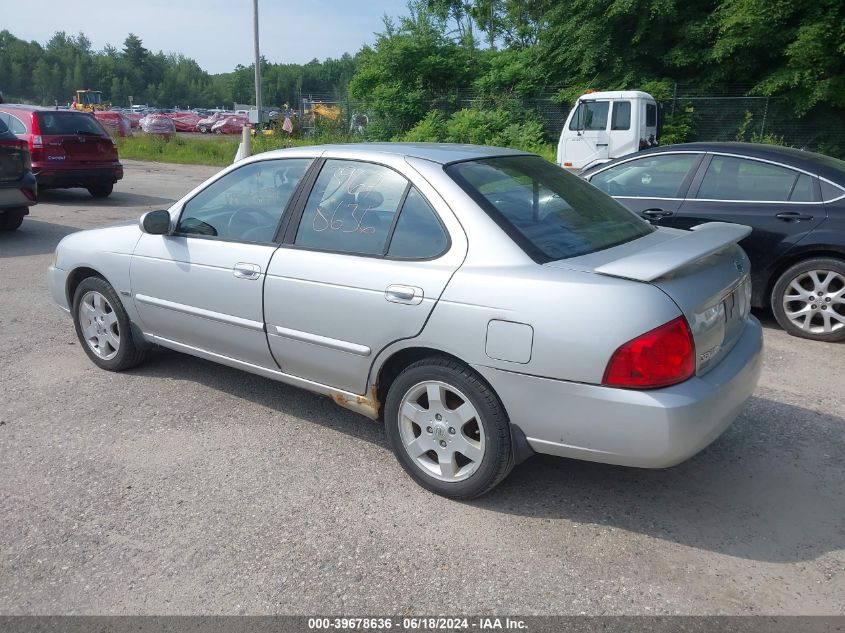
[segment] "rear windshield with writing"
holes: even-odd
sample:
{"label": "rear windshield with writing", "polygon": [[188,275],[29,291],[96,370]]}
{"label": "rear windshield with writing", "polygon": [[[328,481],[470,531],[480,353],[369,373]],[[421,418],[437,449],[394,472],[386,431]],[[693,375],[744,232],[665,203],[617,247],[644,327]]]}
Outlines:
{"label": "rear windshield with writing", "polygon": [[106,136],[105,131],[95,119],[90,115],[78,113],[55,111],[37,113],[41,135],[89,135]]}
{"label": "rear windshield with writing", "polygon": [[578,256],[605,249],[643,237],[654,230],[652,226],[632,213],[612,198],[587,182],[536,156],[514,156],[456,163],[445,170],[505,231],[530,256],[540,263]]}

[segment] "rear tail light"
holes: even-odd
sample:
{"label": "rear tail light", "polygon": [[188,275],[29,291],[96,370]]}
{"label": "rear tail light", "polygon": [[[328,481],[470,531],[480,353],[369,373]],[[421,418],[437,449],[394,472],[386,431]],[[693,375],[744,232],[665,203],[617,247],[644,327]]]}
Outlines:
{"label": "rear tail light", "polygon": [[43,149],[43,142],[40,127],[40,123],[37,114],[33,112],[31,116],[31,127],[29,141],[29,146],[30,152],[34,154],[36,149]]}
{"label": "rear tail light", "polygon": [[624,344],[615,351],[608,364],[603,379],[603,384],[608,386],[638,389],[651,389],[663,387],[682,382],[690,378],[695,373],[695,348],[691,332],[685,318],[681,316]]}

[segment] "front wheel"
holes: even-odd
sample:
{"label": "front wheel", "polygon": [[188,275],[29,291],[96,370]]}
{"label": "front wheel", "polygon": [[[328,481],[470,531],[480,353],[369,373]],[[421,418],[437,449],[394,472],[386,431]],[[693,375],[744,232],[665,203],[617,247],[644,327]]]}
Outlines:
{"label": "front wheel", "polygon": [[807,339],[832,342],[845,339],[845,261],[833,258],[811,258],[794,265],[785,271],[776,282],[771,295],[771,307],[778,322],[789,334]]}
{"label": "front wheel", "polygon": [[133,336],[129,318],[117,294],[111,285],[100,277],[88,277],[82,281],[76,289],[73,300],[73,316],[76,333],[87,355],[98,367],[111,371],[121,371],[136,366],[145,360],[149,347],[146,342],[136,340]]}
{"label": "front wheel", "polygon": [[480,376],[465,366],[446,358],[427,358],[410,365],[391,383],[385,405],[385,422],[386,434],[394,453],[402,466],[415,481],[428,490],[450,498],[469,499],[482,495],[497,485],[506,477],[513,465],[510,425],[504,408],[496,395]]}

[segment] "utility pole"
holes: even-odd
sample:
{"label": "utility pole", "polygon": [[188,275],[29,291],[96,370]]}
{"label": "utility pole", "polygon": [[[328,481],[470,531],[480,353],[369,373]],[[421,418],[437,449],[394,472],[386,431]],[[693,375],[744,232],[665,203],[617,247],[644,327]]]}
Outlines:
{"label": "utility pole", "polygon": [[262,119],[261,79],[259,41],[258,0],[253,0],[253,14],[255,65],[255,99],[258,121],[258,127],[260,130],[260,123]]}

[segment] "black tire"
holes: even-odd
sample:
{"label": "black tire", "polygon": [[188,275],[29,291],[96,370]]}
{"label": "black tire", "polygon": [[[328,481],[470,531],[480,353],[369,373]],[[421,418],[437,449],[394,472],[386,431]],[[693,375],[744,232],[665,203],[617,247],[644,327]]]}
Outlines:
{"label": "black tire", "polygon": [[[840,303],[842,296],[837,299],[834,295],[843,288],[845,277],[845,260],[826,257],[817,257],[802,261],[788,268],[778,279],[773,288],[770,300],[773,313],[780,326],[791,335],[812,340],[830,342],[845,340],[845,323],[830,318],[831,331],[824,332],[825,312],[833,313],[845,320],[845,303]],[[794,311],[808,305],[814,314],[809,326],[812,330],[804,329],[792,321],[787,315],[784,302],[787,292],[797,295],[792,282],[797,282],[807,293],[805,297],[788,304]],[[814,271],[836,275],[825,292],[820,296],[811,288],[812,280],[806,275]],[[827,276],[818,278],[825,280]],[[814,302],[809,301],[814,296]]]}
{"label": "black tire", "polygon": [[[400,373],[390,386],[385,404],[384,414],[386,435],[396,457],[408,474],[421,486],[432,492],[452,499],[471,499],[484,494],[500,483],[508,475],[514,464],[510,424],[503,405],[490,387],[476,372],[453,360],[441,357],[432,357],[415,362]],[[485,447],[484,454],[476,470],[467,478],[461,481],[449,482],[442,481],[427,473],[418,465],[405,448],[400,430],[401,418],[399,414],[400,403],[410,390],[424,381],[437,381],[456,388],[465,395],[480,416],[485,434]]]}
{"label": "black tire", "polygon": [[0,215],[0,230],[5,231],[14,231],[20,227],[23,221],[25,214],[23,210],[13,209],[8,209],[1,214]]}
{"label": "black tire", "polygon": [[97,198],[105,198],[112,194],[114,183],[97,183],[97,184],[88,185],[87,189],[92,197]]}
{"label": "black tire", "polygon": [[[129,318],[117,294],[110,284],[100,277],[88,277],[79,284],[74,292],[72,312],[74,324],[78,338],[83,349],[94,364],[103,369],[118,372],[134,367],[142,363],[147,357],[151,347],[146,341],[135,339]],[[107,300],[116,316],[120,342],[116,354],[113,358],[107,359],[97,355],[91,347],[83,334],[83,327],[80,321],[80,305],[85,295],[92,291],[98,293]]]}

